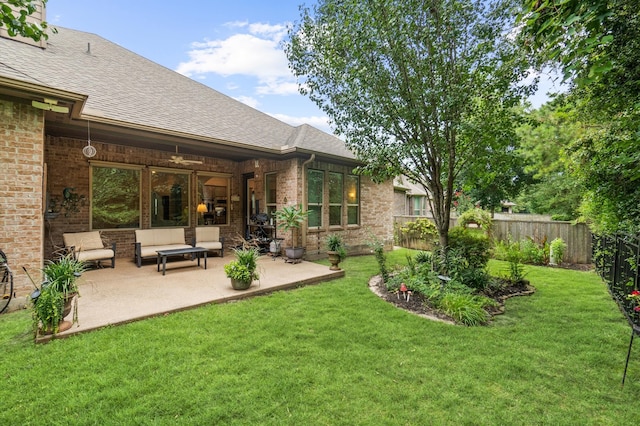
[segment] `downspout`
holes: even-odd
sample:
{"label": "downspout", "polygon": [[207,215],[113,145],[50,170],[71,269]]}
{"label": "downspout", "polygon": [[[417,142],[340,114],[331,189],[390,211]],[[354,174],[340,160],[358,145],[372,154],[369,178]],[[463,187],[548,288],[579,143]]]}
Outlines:
{"label": "downspout", "polygon": [[[302,206],[303,210],[307,205],[308,194],[306,188],[306,177],[305,166],[314,161],[315,159],[315,152],[310,158],[302,163]],[[302,241],[302,247],[306,249],[307,245],[307,241],[308,219],[306,222],[306,226],[303,226],[301,231]]]}

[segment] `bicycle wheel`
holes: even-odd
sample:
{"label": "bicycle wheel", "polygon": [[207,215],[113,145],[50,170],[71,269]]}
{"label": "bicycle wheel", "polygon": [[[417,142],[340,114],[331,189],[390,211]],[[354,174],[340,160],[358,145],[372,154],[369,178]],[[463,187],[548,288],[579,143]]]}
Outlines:
{"label": "bicycle wheel", "polygon": [[0,286],[0,313],[4,312],[8,306],[10,302],[13,295],[13,275],[11,269],[9,268],[6,256],[2,250],[0,250],[0,279],[1,277]]}

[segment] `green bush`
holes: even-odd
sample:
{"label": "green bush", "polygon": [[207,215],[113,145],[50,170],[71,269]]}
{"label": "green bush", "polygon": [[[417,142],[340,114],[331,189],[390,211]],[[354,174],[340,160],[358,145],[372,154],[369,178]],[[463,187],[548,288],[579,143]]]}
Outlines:
{"label": "green bush", "polygon": [[491,315],[483,308],[489,304],[488,299],[467,294],[454,292],[448,292],[442,296],[438,303],[438,308],[442,310],[456,321],[468,326],[474,326],[486,324],[489,320]]}
{"label": "green bush", "polygon": [[514,242],[508,245],[506,255],[506,259],[509,263],[509,279],[514,282],[521,282],[524,277],[524,273],[522,261],[523,257],[520,247],[519,243]]}
{"label": "green bush", "polygon": [[549,247],[546,240],[539,244],[532,239],[528,238],[520,242],[520,249],[522,253],[522,260],[524,263],[538,265],[544,265],[548,264]]}
{"label": "green bush", "polygon": [[429,240],[434,238],[438,236],[438,232],[436,227],[434,223],[430,220],[425,218],[419,218],[414,221],[409,221],[404,224],[400,229],[403,234],[409,237],[413,238],[417,238],[425,240]]}
{"label": "green bush", "polygon": [[566,244],[562,239],[558,237],[551,242],[550,247],[550,260],[555,264],[561,265],[564,255],[566,248]]}
{"label": "green bush", "polygon": [[484,232],[490,233],[491,228],[492,224],[492,219],[490,213],[484,210],[477,208],[466,211],[460,215],[457,222],[457,226],[462,227],[467,227],[468,224],[473,223],[477,224]]}
{"label": "green bush", "polygon": [[457,226],[449,230],[449,245],[450,249],[456,250],[461,256],[467,260],[469,267],[483,269],[486,267],[490,257],[490,241],[488,236],[483,233]]}

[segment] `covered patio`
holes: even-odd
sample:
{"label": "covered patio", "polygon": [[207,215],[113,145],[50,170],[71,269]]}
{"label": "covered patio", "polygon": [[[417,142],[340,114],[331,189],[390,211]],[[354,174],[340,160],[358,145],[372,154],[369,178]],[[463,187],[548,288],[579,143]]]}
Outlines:
{"label": "covered patio", "polygon": [[[199,268],[196,261],[184,260],[173,260],[167,263],[166,276],[157,271],[155,262],[147,262],[139,269],[133,261],[120,260],[114,269],[110,268],[96,269],[85,272],[80,279],[79,288],[81,297],[77,298],[79,323],[74,325],[68,330],[57,334],[56,337],[64,337],[101,328],[107,326],[121,324],[167,313],[179,311],[212,303],[222,303],[304,285],[317,283],[330,280],[344,276],[344,271],[331,271],[328,266],[305,261],[294,265],[285,263],[282,258],[272,258],[268,256],[261,256],[258,262],[259,281],[255,281],[248,290],[240,291],[234,290],[224,272],[223,265],[231,260],[232,256],[222,257],[211,257],[207,259],[207,270],[204,269],[204,261]],[[40,342],[50,340],[52,336],[42,336],[36,340]]]}

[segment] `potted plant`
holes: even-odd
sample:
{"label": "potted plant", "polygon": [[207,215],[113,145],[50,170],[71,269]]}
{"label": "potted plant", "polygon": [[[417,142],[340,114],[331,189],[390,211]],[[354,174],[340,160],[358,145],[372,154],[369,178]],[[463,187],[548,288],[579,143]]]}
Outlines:
{"label": "potted plant", "polygon": [[331,234],[326,237],[327,252],[331,265],[330,270],[340,270],[339,263],[346,258],[346,250],[343,239],[340,235],[336,234]]}
{"label": "potted plant", "polygon": [[[86,269],[86,265],[83,261],[77,260],[74,256],[72,252],[61,257],[55,261],[48,261],[42,270],[44,277],[43,289],[48,288],[53,289],[62,295],[64,302],[63,318],[67,316],[71,311],[72,301],[78,294],[77,280]],[[77,305],[76,303],[72,322],[77,322]]]}
{"label": "potted plant", "polygon": [[53,334],[69,329],[72,323],[63,321],[64,317],[64,295],[54,287],[44,282],[41,288],[37,291],[37,295],[32,298],[33,306],[34,331],[40,330],[44,334]]}
{"label": "potted plant", "polygon": [[304,247],[296,246],[297,242],[297,231],[302,225],[310,212],[304,211],[301,205],[284,206],[281,210],[276,211],[276,218],[278,222],[278,228],[287,231],[291,230],[292,236],[292,246],[285,248],[285,253],[289,261],[296,263],[300,262],[304,253]]}
{"label": "potted plant", "polygon": [[259,275],[256,271],[259,252],[257,248],[252,247],[250,248],[234,249],[236,259],[224,265],[224,269],[227,277],[231,279],[232,287],[236,290],[245,290],[249,288],[253,280],[259,279]]}

